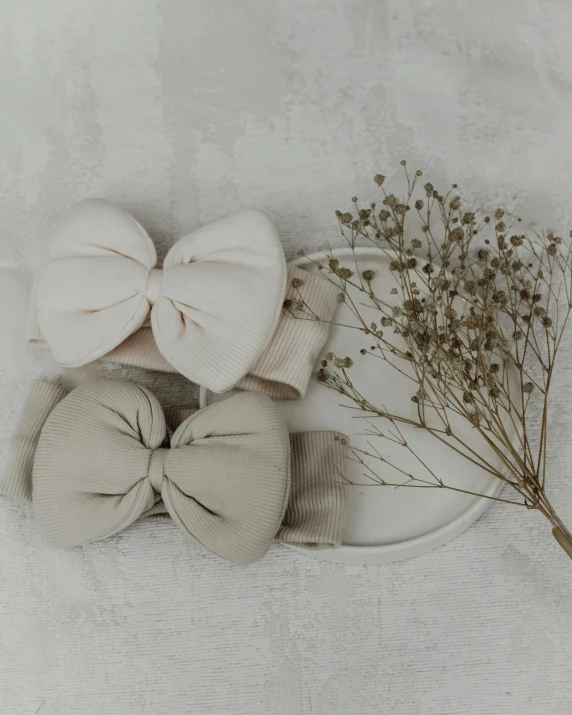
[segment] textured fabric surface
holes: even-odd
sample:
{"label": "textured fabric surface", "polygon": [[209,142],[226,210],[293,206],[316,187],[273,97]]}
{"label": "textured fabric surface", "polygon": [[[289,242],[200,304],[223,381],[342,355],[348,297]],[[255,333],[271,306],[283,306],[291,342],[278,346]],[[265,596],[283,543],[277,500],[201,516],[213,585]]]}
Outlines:
{"label": "textured fabric surface", "polygon": [[[1,324],[0,461],[5,462],[7,443],[33,377],[54,374],[53,364],[21,349],[18,278],[3,268],[8,261],[31,273],[47,249],[50,225],[76,201],[91,195],[105,196],[130,210],[149,231],[162,257],[179,237],[225,214],[251,204],[271,215],[288,255],[341,244],[334,209],[349,210],[351,196],[379,201],[370,177],[381,171],[391,180],[402,157],[441,187],[459,181],[471,203],[495,209],[498,204],[560,232],[572,228],[571,169],[572,4],[558,0],[343,0],[226,0],[8,1],[1,4],[0,204],[2,208],[0,259]],[[65,552],[44,546],[23,506],[1,504],[0,514],[0,713],[8,715],[451,715],[571,715],[572,569],[537,515],[496,503],[465,533],[439,550],[408,562],[366,567],[331,564],[275,544],[263,560],[245,569],[190,547],[175,525],[142,523],[110,540]],[[551,496],[565,523],[572,525],[572,399],[569,334],[554,387],[549,453]],[[198,393],[180,376],[92,365],[64,376],[70,383],[104,374],[144,383],[167,407],[187,406]]]}
{"label": "textured fabric surface", "polygon": [[[288,285],[284,310],[275,332],[269,345],[249,372],[237,385],[241,389],[258,391],[275,399],[300,399],[304,397],[316,362],[327,340],[330,324],[336,310],[339,288],[320,275],[311,274],[291,264],[288,268]],[[299,300],[303,306],[303,312],[287,306]]]}
{"label": "textured fabric surface", "polygon": [[273,539],[317,549],[340,545],[345,509],[345,494],[342,484],[345,467],[345,450],[340,435],[330,432],[305,432],[290,436],[280,411],[268,397],[252,392],[241,393],[184,417],[169,436],[166,416],[154,394],[128,381],[101,380],[81,385],[68,394],[56,384],[34,381],[23,413],[11,439],[8,467],[0,483],[0,494],[19,501],[32,501],[38,531],[53,545],[63,547],[80,546],[112,536],[144,517],[168,516],[189,536],[212,552],[235,563],[248,564],[263,557]]}
{"label": "textured fabric surface", "polygon": [[[143,227],[125,211],[104,199],[88,199],[79,203],[59,222],[49,248],[48,258],[39,270],[34,286],[33,318],[38,321],[31,338],[36,342],[42,336],[59,364],[70,367],[80,366],[102,357],[152,369],[162,369],[165,362],[189,379],[216,392],[223,392],[234,387],[256,361],[270,340],[280,319],[286,287],[286,271],[282,249],[272,222],[261,212],[249,209],[218,220],[177,241],[166,256],[161,269],[157,268],[155,247]],[[140,344],[138,332],[149,321],[155,342],[143,339]]]}

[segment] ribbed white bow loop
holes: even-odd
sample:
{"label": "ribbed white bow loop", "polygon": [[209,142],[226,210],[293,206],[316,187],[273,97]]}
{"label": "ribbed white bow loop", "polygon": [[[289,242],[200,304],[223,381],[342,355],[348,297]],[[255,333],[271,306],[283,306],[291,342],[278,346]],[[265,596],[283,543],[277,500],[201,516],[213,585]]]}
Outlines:
{"label": "ribbed white bow loop", "polygon": [[154,306],[156,303],[159,296],[163,275],[162,269],[153,268],[149,273],[145,294],[150,306]]}
{"label": "ribbed white bow loop", "polygon": [[33,336],[41,336],[62,366],[75,367],[103,357],[123,344],[133,340],[150,318],[154,342],[167,364],[191,380],[216,392],[225,392],[245,376],[264,350],[278,323],[286,289],[286,267],[281,244],[271,221],[265,214],[252,209],[244,210],[210,224],[179,240],[167,254],[162,270],[156,267],[157,257],[153,243],[144,229],[131,215],[103,199],[89,199],[78,204],[57,227],[47,261],[40,270],[35,287]]}

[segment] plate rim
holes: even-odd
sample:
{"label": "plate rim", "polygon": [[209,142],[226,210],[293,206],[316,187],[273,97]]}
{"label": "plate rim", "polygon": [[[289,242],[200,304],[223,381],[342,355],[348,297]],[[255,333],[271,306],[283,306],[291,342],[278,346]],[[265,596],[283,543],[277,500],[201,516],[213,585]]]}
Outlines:
{"label": "plate rim", "polygon": [[[476,497],[476,501],[455,518],[439,527],[419,536],[385,544],[363,545],[344,545],[316,550],[309,550],[293,544],[283,544],[312,558],[335,562],[363,564],[374,563],[387,563],[404,560],[422,555],[442,546],[460,535],[480,518],[493,504],[495,500],[487,497],[498,497],[504,488],[503,482],[495,477],[482,496]],[[346,247],[328,249],[332,256],[343,259],[348,258],[353,259],[354,255],[364,256],[374,254],[376,248],[360,246],[353,249]],[[301,255],[287,264],[301,267],[323,261],[327,254],[324,250]],[[207,407],[209,390],[201,385],[199,393],[199,408]]]}

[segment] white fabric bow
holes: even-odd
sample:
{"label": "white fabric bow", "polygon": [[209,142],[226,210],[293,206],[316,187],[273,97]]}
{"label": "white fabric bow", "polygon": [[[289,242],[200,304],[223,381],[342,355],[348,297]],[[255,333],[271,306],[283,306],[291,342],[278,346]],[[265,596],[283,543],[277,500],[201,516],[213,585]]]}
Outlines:
{"label": "white fabric bow", "polygon": [[217,392],[227,391],[247,374],[271,338],[278,322],[286,289],[286,266],[279,238],[269,218],[257,210],[244,210],[210,224],[179,240],[167,254],[162,269],[156,267],[157,258],[154,246],[146,231],[131,215],[103,199],[88,199],[78,204],[58,226],[47,260],[39,273],[35,287],[35,315],[41,336],[62,366],[76,367],[105,356],[150,321],[154,340],[163,357],[176,370],[192,381]]}

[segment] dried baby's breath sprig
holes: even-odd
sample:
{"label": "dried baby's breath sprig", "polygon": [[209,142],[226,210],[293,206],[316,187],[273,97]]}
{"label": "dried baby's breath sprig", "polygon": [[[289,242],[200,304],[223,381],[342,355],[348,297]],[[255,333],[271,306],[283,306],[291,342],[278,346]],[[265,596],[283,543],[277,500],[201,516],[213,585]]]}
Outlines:
{"label": "dried baby's breath sprig", "polygon": [[[416,406],[416,418],[390,413],[351,381],[352,359],[328,353],[320,365],[318,380],[343,395],[362,413],[369,426],[368,433],[388,440],[412,453],[420,468],[419,475],[407,474],[373,447],[368,452],[350,446],[353,458],[363,466],[367,475],[381,485],[392,484],[371,469],[371,458],[402,472],[399,486],[463,490],[444,483],[414,451],[398,426],[402,423],[422,429],[472,463],[512,488],[513,497],[486,497],[539,511],[550,521],[555,538],[572,559],[572,536],[549,501],[546,490],[549,392],[553,383],[556,358],[572,308],[572,242],[550,233],[529,235],[520,228],[520,219],[512,219],[499,207],[491,217],[464,205],[456,185],[442,195],[430,181],[419,187],[420,170],[411,178],[403,161],[408,193],[401,199],[386,190],[385,177],[379,173],[374,179],[382,194],[381,209],[361,208],[356,196],[351,212],[336,212],[341,231],[353,253],[352,266],[343,266],[330,252],[321,272],[340,288],[340,295],[357,319],[356,339],[366,335],[359,359],[380,359],[411,380],[411,400]],[[370,269],[361,269],[356,245],[365,241],[386,256],[395,284],[391,305],[376,294],[371,284],[376,274]],[[494,461],[468,445],[457,431],[458,417],[469,422],[495,457]],[[364,305],[375,309],[379,315],[375,323],[365,317]],[[289,306],[309,319],[320,319],[309,314],[304,306]],[[384,431],[374,420],[383,417],[390,427]],[[351,294],[357,290],[361,294],[359,302]]]}

